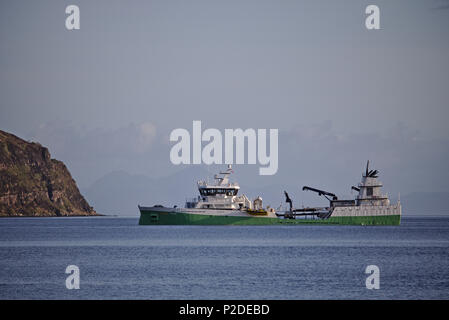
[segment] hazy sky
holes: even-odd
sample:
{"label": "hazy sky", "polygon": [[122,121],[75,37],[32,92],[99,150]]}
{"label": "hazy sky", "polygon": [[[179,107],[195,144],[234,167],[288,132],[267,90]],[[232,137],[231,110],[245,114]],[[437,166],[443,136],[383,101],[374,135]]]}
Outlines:
{"label": "hazy sky", "polygon": [[[391,192],[449,191],[449,1],[438,0],[354,1],[245,0],[171,1],[33,1],[1,0],[0,7],[0,128],[30,140],[36,140],[49,147],[52,156],[65,162],[81,187],[87,187],[107,173],[116,170],[151,176],[164,176],[180,169],[170,163],[168,135],[173,129],[181,127],[191,131],[192,120],[202,120],[205,127],[226,128],[276,128],[280,130],[279,171],[275,177],[256,177],[258,165],[242,170],[243,179],[264,185],[289,180],[328,185],[332,191],[356,182],[368,157],[382,173],[382,179]],[[379,5],[381,13],[381,31],[365,29],[365,7],[370,4]],[[65,6],[77,4],[81,12],[81,30],[69,31],[65,28]]]}

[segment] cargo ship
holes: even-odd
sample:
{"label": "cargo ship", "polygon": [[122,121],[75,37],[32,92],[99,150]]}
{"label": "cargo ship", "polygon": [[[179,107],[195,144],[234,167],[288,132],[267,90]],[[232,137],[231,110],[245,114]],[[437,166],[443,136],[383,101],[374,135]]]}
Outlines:
{"label": "cargo ship", "polygon": [[284,190],[285,200],[289,206],[285,210],[280,209],[276,210],[270,206],[264,207],[260,195],[251,201],[245,194],[239,195],[240,187],[238,183],[230,182],[229,178],[233,171],[231,165],[224,171],[214,176],[214,182],[197,181],[199,195],[195,198],[187,200],[184,208],[158,206],[138,206],[140,213],[139,225],[290,225],[313,224],[348,225],[399,225],[401,218],[401,204],[399,199],[396,204],[390,204],[389,197],[381,192],[382,185],[378,179],[378,170],[370,170],[368,160],[366,169],[358,186],[352,186],[358,193],[355,199],[341,200],[333,193],[318,189],[304,186],[302,190],[315,192],[320,196],[324,196],[330,203],[325,207],[313,207],[293,208],[293,202],[288,193]]}

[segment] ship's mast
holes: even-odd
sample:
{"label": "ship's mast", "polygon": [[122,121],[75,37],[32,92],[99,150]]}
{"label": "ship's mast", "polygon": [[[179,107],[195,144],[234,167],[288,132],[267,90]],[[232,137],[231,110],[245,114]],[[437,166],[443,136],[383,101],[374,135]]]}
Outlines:
{"label": "ship's mast", "polygon": [[233,174],[232,166],[233,165],[229,164],[227,170],[224,172],[222,172],[218,173],[223,176],[221,177],[215,174],[214,178],[217,182],[217,185],[221,186],[230,184],[229,183],[229,177],[232,172]]}

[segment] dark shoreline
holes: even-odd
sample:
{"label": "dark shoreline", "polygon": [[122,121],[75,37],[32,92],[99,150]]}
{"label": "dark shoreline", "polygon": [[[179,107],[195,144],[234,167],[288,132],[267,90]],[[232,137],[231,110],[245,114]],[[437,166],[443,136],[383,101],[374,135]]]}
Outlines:
{"label": "dark shoreline", "polygon": [[54,215],[50,216],[39,216],[21,215],[15,215],[5,216],[1,215],[0,218],[57,218],[76,217],[94,217],[113,216],[111,215],[99,214],[95,214],[93,215],[64,215],[58,216]]}

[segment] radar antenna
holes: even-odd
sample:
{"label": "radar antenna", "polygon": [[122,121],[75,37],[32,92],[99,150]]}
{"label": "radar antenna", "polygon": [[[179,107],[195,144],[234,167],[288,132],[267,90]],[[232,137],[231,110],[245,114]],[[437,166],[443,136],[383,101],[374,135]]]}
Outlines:
{"label": "radar antenna", "polygon": [[369,159],[367,162],[366,169],[364,177],[377,178],[378,176],[378,172],[379,174],[378,170],[369,170]]}

